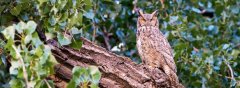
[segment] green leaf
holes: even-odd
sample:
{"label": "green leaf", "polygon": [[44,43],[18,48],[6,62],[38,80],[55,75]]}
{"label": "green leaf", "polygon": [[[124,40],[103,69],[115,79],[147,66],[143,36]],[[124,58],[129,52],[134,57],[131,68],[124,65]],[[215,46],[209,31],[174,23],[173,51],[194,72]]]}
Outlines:
{"label": "green leaf", "polygon": [[14,45],[14,40],[12,39],[8,39],[7,43],[4,47],[6,48],[10,51],[12,49],[12,45]]}
{"label": "green leaf", "polygon": [[193,7],[192,10],[193,11],[197,13],[201,13],[202,12],[198,9]]}
{"label": "green leaf", "polygon": [[41,80],[37,81],[35,86],[33,87],[36,88],[41,88],[41,84],[42,86],[44,82],[44,80]]}
{"label": "green leaf", "polygon": [[99,67],[93,66],[91,66],[89,67],[90,73],[92,76],[92,83],[97,84],[98,84],[101,77],[101,74],[98,68]]}
{"label": "green leaf", "polygon": [[44,81],[45,80],[41,80],[37,81],[34,87],[35,88],[48,88],[48,86],[46,82],[47,81],[49,85],[53,88],[54,88],[54,85],[52,80],[48,80]]}
{"label": "green leaf", "polygon": [[[51,54],[49,57],[50,62],[54,65],[58,64],[58,63],[53,55]],[[54,73],[54,70],[52,70],[51,73]]]}
{"label": "green leaf", "polygon": [[3,10],[4,10],[6,6],[4,5],[2,6],[0,6],[0,14],[1,14]]}
{"label": "green leaf", "polygon": [[85,73],[86,71],[86,69],[84,68],[78,67],[80,66],[75,66],[72,70],[73,76],[77,76],[78,77],[82,75],[82,73]]}
{"label": "green leaf", "polygon": [[77,34],[82,33],[82,29],[78,30],[78,28],[74,27],[72,28],[71,29],[71,33],[73,34]]}
{"label": "green leaf", "polygon": [[56,0],[50,0],[51,4],[55,4],[56,2]]}
{"label": "green leaf", "polygon": [[41,57],[43,53],[42,47],[37,47],[35,51],[35,55],[38,55],[36,56]]}
{"label": "green leaf", "polygon": [[71,80],[67,86],[67,88],[76,88],[77,86],[78,84],[79,86],[80,80],[81,79],[79,79],[83,72],[84,72],[84,68],[81,68],[77,66],[75,66],[72,70],[73,76]]}
{"label": "green leaf", "polygon": [[240,50],[234,49],[233,48],[231,55],[235,58],[237,58],[240,53]]}
{"label": "green leaf", "polygon": [[18,68],[17,67],[18,71],[17,78],[23,78],[23,73],[24,75],[23,71],[22,66]]}
{"label": "green leaf", "polygon": [[43,44],[43,43],[39,38],[37,32],[34,32],[32,35],[32,44],[36,46],[34,47],[37,47]]}
{"label": "green leaf", "polygon": [[27,34],[33,34],[31,33],[35,32],[37,25],[34,21],[28,21],[26,26],[27,28]]}
{"label": "green leaf", "polygon": [[14,39],[15,33],[15,31],[14,26],[9,26],[2,31],[2,32],[6,39],[11,39],[9,38]]}
{"label": "green leaf", "polygon": [[15,16],[19,15],[21,11],[21,5],[17,5],[17,6],[12,8],[10,11],[11,14]]}
{"label": "green leaf", "polygon": [[12,49],[15,50],[11,52],[14,52],[14,55],[12,55],[16,57],[13,57],[17,59],[22,58],[22,55],[20,54],[21,52],[20,46],[16,47],[17,46],[12,46]]}
{"label": "green leaf", "polygon": [[24,86],[24,84],[22,80],[14,79],[12,79],[9,83],[11,86],[11,88],[23,88]]}
{"label": "green leaf", "polygon": [[78,50],[82,47],[82,43],[84,43],[80,40],[72,40],[72,43],[70,45],[71,47]]}
{"label": "green leaf", "polygon": [[[88,86],[91,86],[91,88],[98,88],[98,84],[100,79],[101,74],[97,67],[95,66],[91,66],[87,68],[81,68],[77,66],[72,69],[73,76],[71,80],[68,85],[68,88],[74,88],[78,85],[80,84],[78,83],[84,84],[80,87]],[[91,85],[88,85],[89,82],[91,82]]]}
{"label": "green leaf", "polygon": [[79,14],[75,13],[74,16],[73,16],[69,19],[68,20],[70,28],[75,25],[79,26],[82,25],[82,13],[77,13]]}
{"label": "green leaf", "polygon": [[45,33],[46,37],[46,40],[53,39],[54,38],[54,34],[52,33]]}
{"label": "green leaf", "polygon": [[111,0],[103,0],[104,2],[108,2],[113,3],[113,1]]}
{"label": "green leaf", "polygon": [[90,88],[99,88],[98,85],[99,84],[92,84],[91,83]]}
{"label": "green leaf", "polygon": [[231,46],[229,45],[231,44],[224,44],[222,49],[226,49]]}
{"label": "green leaf", "polygon": [[53,88],[54,88],[54,84],[53,80],[47,80],[48,84]]}
{"label": "green leaf", "polygon": [[18,63],[20,62],[13,60],[12,59],[11,64],[12,65],[9,70],[9,71],[11,75],[17,75],[18,73],[18,68],[22,67],[20,66],[22,65]]}
{"label": "green leaf", "polygon": [[67,45],[71,43],[71,39],[70,38],[65,36],[62,34],[58,33],[57,37],[60,44],[61,45]]}
{"label": "green leaf", "polygon": [[95,16],[92,10],[88,11],[90,12],[86,12],[83,14],[86,18],[93,19]]}
{"label": "green leaf", "polygon": [[47,48],[44,48],[42,56],[39,58],[41,58],[39,62],[41,65],[46,64],[48,59],[49,59],[51,53],[51,49],[49,47],[48,49],[46,45],[45,47]]}
{"label": "green leaf", "polygon": [[81,12],[79,13],[78,14],[78,20],[80,27],[82,24],[83,18],[83,14]]}
{"label": "green leaf", "polygon": [[56,18],[55,19],[54,15],[52,15],[49,20],[50,25],[53,26],[57,23]]}
{"label": "green leaf", "polygon": [[170,16],[170,19],[169,23],[171,24],[175,24],[175,22],[177,22],[179,18],[178,16]]}
{"label": "green leaf", "polygon": [[47,0],[38,0],[38,1],[40,4],[41,5],[45,2],[49,1]]}
{"label": "green leaf", "polygon": [[232,81],[231,79],[231,85],[229,86],[234,87],[235,87],[237,83],[237,81],[233,79]]}
{"label": "green leaf", "polygon": [[28,44],[32,39],[32,35],[27,35],[24,39],[24,44]]}
{"label": "green leaf", "polygon": [[[68,84],[67,87],[68,88],[77,88],[76,83],[75,82],[71,80]],[[73,79],[73,78],[72,77],[72,79]]]}
{"label": "green leaf", "polygon": [[59,21],[62,22],[67,20],[69,15],[66,11],[65,13],[62,14],[62,16]]}
{"label": "green leaf", "polygon": [[20,21],[15,27],[17,31],[17,32],[21,34],[23,31],[23,30],[27,28],[26,24],[24,22]]}
{"label": "green leaf", "polygon": [[92,4],[91,0],[84,0],[85,5],[86,4],[84,9],[87,11],[92,8]]}

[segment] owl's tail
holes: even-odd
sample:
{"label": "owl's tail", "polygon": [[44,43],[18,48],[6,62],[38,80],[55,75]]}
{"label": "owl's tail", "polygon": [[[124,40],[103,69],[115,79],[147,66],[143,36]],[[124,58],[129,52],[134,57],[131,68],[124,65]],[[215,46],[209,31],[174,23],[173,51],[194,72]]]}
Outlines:
{"label": "owl's tail", "polygon": [[178,77],[175,72],[175,71],[172,70],[169,66],[165,65],[163,68],[164,72],[166,73],[169,78],[171,83],[171,87],[174,88],[186,88],[181,84],[179,82]]}

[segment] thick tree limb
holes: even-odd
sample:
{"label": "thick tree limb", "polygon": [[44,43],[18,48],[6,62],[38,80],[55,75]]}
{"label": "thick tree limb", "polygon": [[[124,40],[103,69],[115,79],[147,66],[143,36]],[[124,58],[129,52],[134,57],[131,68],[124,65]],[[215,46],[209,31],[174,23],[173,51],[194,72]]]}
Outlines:
{"label": "thick tree limb", "polygon": [[[81,39],[83,42],[82,48],[80,50],[76,50],[69,47],[68,46],[60,47],[59,48],[55,46],[53,47],[52,51],[55,57],[60,64],[55,66],[56,75],[49,77],[53,80],[54,80],[56,86],[59,87],[66,87],[66,83],[70,80],[72,76],[71,73],[71,69],[75,66],[79,66],[86,67],[92,65],[97,66],[100,70],[102,74],[102,77],[100,81],[100,85],[99,86],[103,88],[155,88],[170,87],[171,83],[168,78],[167,75],[160,70],[158,69],[149,68],[149,67],[137,64],[131,61],[129,58],[117,55],[108,51],[105,49],[94,44],[86,39],[82,38]],[[55,44],[50,44],[53,45]]]}

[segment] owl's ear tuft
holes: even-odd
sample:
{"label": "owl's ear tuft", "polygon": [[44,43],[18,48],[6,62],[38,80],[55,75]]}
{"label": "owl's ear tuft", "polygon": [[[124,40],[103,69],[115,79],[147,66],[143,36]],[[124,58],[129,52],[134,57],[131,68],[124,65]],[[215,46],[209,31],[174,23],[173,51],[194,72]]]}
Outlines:
{"label": "owl's ear tuft", "polygon": [[156,10],[151,14],[152,16],[153,17],[158,15],[158,10]]}
{"label": "owl's ear tuft", "polygon": [[140,8],[138,11],[139,16],[144,17],[143,12]]}

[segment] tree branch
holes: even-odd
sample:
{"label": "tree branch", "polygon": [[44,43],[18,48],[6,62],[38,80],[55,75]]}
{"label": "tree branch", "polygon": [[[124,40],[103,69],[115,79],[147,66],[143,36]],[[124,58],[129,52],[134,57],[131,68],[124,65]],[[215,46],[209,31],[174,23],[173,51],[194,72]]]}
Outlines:
{"label": "tree branch", "polygon": [[99,86],[103,88],[157,88],[162,87],[160,88],[171,87],[178,87],[177,85],[175,86],[170,86],[171,84],[166,74],[161,71],[162,70],[150,68],[146,66],[132,62],[129,58],[117,55],[108,51],[105,49],[94,44],[88,40],[83,38],[80,39],[84,42],[83,43],[82,47],[80,50],[76,50],[71,48],[67,46],[59,47],[54,46],[52,49],[53,54],[57,60],[60,64],[55,66],[55,73],[56,71],[55,77],[49,77],[55,82],[60,79],[61,80],[54,84],[59,87],[59,82],[60,82],[61,87],[63,87],[64,83],[68,82],[71,78],[72,77],[71,70],[74,66],[78,66],[87,67],[91,65],[97,66],[100,70],[102,74],[102,77],[100,81],[100,85]]}

